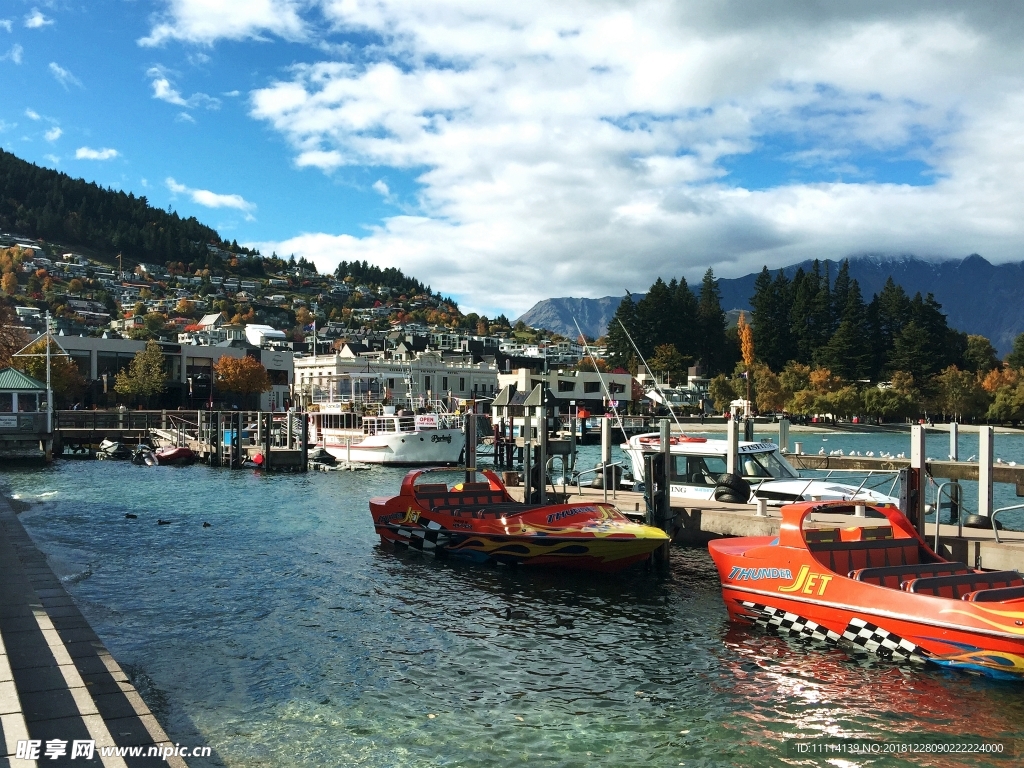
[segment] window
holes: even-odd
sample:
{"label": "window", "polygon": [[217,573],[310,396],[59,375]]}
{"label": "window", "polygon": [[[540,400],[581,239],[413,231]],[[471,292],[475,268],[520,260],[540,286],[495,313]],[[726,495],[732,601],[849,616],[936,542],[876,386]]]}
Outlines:
{"label": "window", "polygon": [[459,391],[464,393],[465,389],[465,378],[460,378],[459,381]]}
{"label": "window", "polygon": [[10,413],[13,409],[13,397],[11,392],[0,392],[0,413]]}
{"label": "window", "polygon": [[424,391],[431,391],[431,377],[428,375],[424,377]]}
{"label": "window", "polygon": [[21,412],[37,411],[37,395],[34,393],[27,393],[23,392],[18,394],[18,410]]}
{"label": "window", "polygon": [[558,392],[571,392],[575,390],[575,381],[570,381],[558,380]]}
{"label": "window", "polygon": [[276,386],[288,386],[288,375],[286,370],[267,369],[267,372],[271,385]]}
{"label": "window", "polygon": [[394,378],[391,378],[387,379],[387,386],[390,390],[395,388],[395,380]]}
{"label": "window", "polygon": [[448,377],[446,376],[442,378],[442,385],[441,389],[445,391],[448,389]]}
{"label": "window", "polygon": [[680,481],[688,484],[699,485],[715,485],[718,476],[726,472],[726,461],[724,456],[689,456],[673,456],[672,480]]}
{"label": "window", "polygon": [[622,384],[612,382],[609,386],[609,392],[612,394],[620,394],[625,392],[625,386]]}
{"label": "window", "polygon": [[583,389],[584,393],[600,393],[600,382],[584,382],[584,386]]}

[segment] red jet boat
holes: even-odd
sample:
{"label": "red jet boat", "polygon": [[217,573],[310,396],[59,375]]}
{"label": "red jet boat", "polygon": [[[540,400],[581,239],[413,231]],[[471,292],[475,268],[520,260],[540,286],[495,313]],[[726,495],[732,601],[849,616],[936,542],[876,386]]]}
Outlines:
{"label": "red jet boat", "polygon": [[669,537],[660,529],[632,522],[609,503],[573,503],[529,505],[515,501],[495,473],[486,470],[475,474],[484,481],[449,484],[436,481],[443,470],[413,470],[406,475],[397,496],[369,500],[375,528],[383,545],[466,558],[479,562],[565,567],[591,570],[616,571],[647,558],[657,548],[668,543]]}
{"label": "red jet boat", "polygon": [[804,530],[804,522],[812,513],[847,514],[854,512],[850,502],[804,502],[783,507],[780,536],[718,539],[708,545],[721,579],[724,602],[733,621],[759,624],[779,633],[843,646],[888,658],[932,663],[1003,678],[1024,679],[1024,580],[1017,571],[983,572],[938,556],[897,508],[867,507],[887,520],[888,525]]}

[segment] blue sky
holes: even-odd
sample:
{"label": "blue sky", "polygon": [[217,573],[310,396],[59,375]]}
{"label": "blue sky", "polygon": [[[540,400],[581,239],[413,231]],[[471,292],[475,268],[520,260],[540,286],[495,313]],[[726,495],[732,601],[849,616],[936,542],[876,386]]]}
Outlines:
{"label": "blue sky", "polygon": [[28,160],[147,197],[153,204],[195,216],[240,243],[310,257],[324,270],[354,257],[401,268],[460,300],[464,309],[515,316],[546,296],[598,296],[646,289],[656,276],[698,278],[709,265],[725,277],[814,256],[837,258],[865,251],[955,258],[976,251],[996,262],[1024,258],[1021,122],[1024,114],[1019,13],[1012,3],[906,5],[855,1],[833,9],[794,2],[560,3],[457,0],[100,0],[86,4],[9,0],[0,11],[0,146]]}

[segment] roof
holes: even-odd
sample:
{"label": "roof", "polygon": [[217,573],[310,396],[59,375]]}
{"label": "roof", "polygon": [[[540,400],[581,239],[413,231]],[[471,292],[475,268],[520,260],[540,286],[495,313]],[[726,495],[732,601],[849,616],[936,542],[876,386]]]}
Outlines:
{"label": "roof", "polygon": [[215,327],[223,324],[223,317],[221,313],[212,313],[204,315],[198,324],[205,327]]}
{"label": "roof", "polygon": [[0,390],[7,391],[45,391],[45,385],[31,377],[11,367],[0,370]]}

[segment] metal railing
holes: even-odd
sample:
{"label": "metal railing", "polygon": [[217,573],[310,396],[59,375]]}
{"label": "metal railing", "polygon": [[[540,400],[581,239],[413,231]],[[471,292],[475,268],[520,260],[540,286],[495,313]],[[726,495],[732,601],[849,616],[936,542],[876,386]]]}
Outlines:
{"label": "metal railing", "polygon": [[[576,473],[575,479],[577,487],[577,493],[582,496],[582,491],[581,478],[585,475],[590,474],[603,473],[603,483],[605,494],[605,501],[607,497],[608,476],[607,472],[610,468],[623,466],[621,462],[614,462]],[[613,483],[613,499],[617,498],[616,494],[618,482]],[[611,475],[614,477],[614,470]]]}
{"label": "metal railing", "polygon": [[1002,543],[999,537],[999,530],[996,524],[996,518],[998,514],[1014,510],[1024,509],[1024,504],[1018,504],[1000,508],[993,511],[990,516],[990,519],[996,542],[998,543]]}
{"label": "metal railing", "polygon": [[938,553],[940,544],[940,530],[941,526],[940,517],[942,508],[941,501],[944,490],[947,486],[955,486],[956,490],[954,494],[946,494],[950,502],[951,517],[954,504],[957,510],[958,538],[963,538],[963,526],[964,510],[962,502],[962,489],[957,481],[946,481],[937,486],[935,498],[935,530],[933,551]]}

